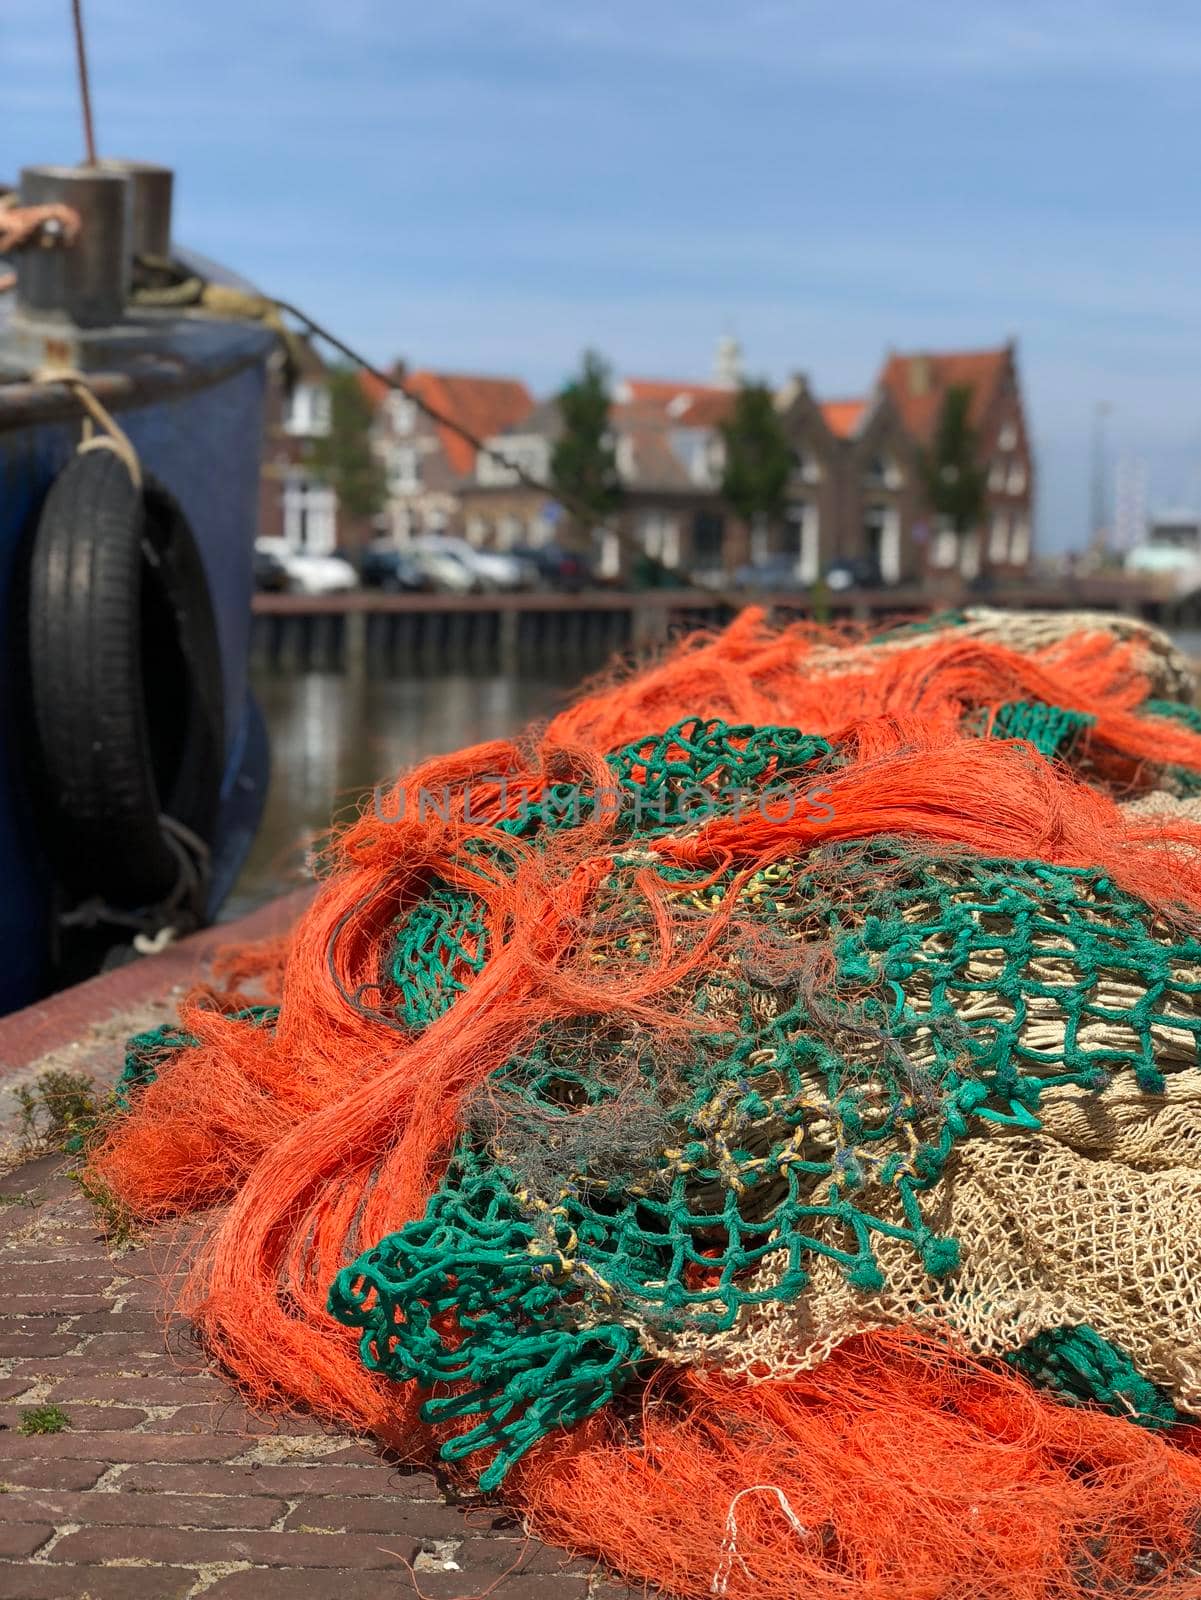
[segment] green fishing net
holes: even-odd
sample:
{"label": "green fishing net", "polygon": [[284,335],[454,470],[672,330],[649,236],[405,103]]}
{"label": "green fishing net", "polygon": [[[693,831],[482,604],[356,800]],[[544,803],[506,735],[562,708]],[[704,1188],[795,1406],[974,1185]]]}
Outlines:
{"label": "green fishing net", "polygon": [[[736,895],[729,933],[709,972],[677,997],[698,1023],[671,1043],[596,1015],[552,1025],[492,1076],[425,1216],[365,1252],[332,1286],[331,1313],[360,1332],[365,1364],[428,1390],[427,1419],[477,1419],[444,1447],[448,1458],[492,1450],[481,1484],[491,1488],[536,1439],[601,1407],[637,1375],[651,1346],[679,1333],[723,1335],[769,1304],[803,1298],[821,1260],[863,1296],[885,1287],[880,1248],[903,1246],[933,1283],[955,1274],[961,1243],[930,1220],[949,1158],[964,1142],[1008,1131],[1037,1133],[1043,1097],[1068,1090],[1099,1092],[1124,1078],[1149,1099],[1164,1090],[1163,1060],[1195,1064],[1201,1020],[1201,942],[1166,925],[1101,873],[1031,861],[922,857],[903,842],[883,838],[771,864],[745,883],[677,872],[674,894],[683,939]],[[750,730],[697,721],[628,747],[610,760],[619,787],[650,790],[656,806],[628,808],[630,840],[687,823],[686,794],[724,805],[723,786],[766,784],[787,767],[818,773],[839,759],[829,746],[786,729]],[[434,884],[428,901],[400,924],[392,967],[403,1015],[418,1027],[446,1010],[487,951],[478,907]],[[1162,1422],[1168,1410],[1119,1349],[1088,1328],[1049,1331],[1013,1360],[1059,1390]],[[631,884],[637,865],[618,856],[595,909],[610,949],[637,961],[642,914]],[[1007,707],[1003,727],[1054,756],[1088,720],[1054,708]],[[530,837],[557,823],[543,804],[510,825]]]}

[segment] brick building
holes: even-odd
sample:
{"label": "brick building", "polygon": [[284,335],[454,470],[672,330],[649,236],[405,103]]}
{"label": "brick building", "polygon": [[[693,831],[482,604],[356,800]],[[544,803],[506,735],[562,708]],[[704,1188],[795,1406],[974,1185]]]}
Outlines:
{"label": "brick building", "polygon": [[[729,339],[721,344],[714,381],[623,378],[614,388],[609,422],[624,496],[620,513],[592,536],[598,573],[613,580],[629,573],[634,552],[718,583],[743,564],[790,554],[800,583],[811,583],[837,561],[850,561],[887,583],[1013,578],[1026,571],[1030,561],[1034,471],[1013,343],[982,351],[890,353],[866,396],[821,400],[798,373],[775,396],[793,450],[794,468],[784,515],[775,525],[748,529],[721,499],[724,449],[720,425],[732,412],[739,376],[737,347]],[[374,412],[372,440],[388,472],[389,501],[376,529],[401,541],[419,532],[454,531],[485,547],[537,546],[569,536],[570,521],[549,493],[524,484],[518,473],[423,412],[412,395],[454,420],[534,479],[547,484],[561,423],[554,399],[536,404],[521,380],[419,371],[405,376],[406,396],[365,375],[361,381]],[[260,531],[285,536],[295,547],[320,551],[357,544],[373,530],[340,523],[334,494],[305,465],[310,446],[329,428],[329,397],[320,360],[308,350],[290,399],[277,394],[270,408]],[[971,391],[969,418],[987,474],[987,507],[981,526],[960,535],[938,524],[926,505],[921,461],[932,444],[947,394],[959,385]]]}
{"label": "brick building", "polygon": [[308,343],[297,343],[298,367],[290,393],[284,386],[281,358],[277,358],[270,375],[265,412],[265,441],[260,475],[258,535],[285,539],[295,550],[327,555],[341,545],[336,494],[316,477],[307,462],[314,442],[329,433],[331,416],[326,367]]}
{"label": "brick building", "polygon": [[452,427],[433,421],[415,401],[419,400],[482,440],[521,422],[534,408],[534,400],[521,380],[420,370],[403,376],[407,394],[388,389],[369,375],[363,375],[362,384],[374,411],[373,442],[387,470],[388,494],[385,531],[400,542],[418,533],[438,532],[461,527],[461,491],[476,480],[477,454],[471,443]]}
{"label": "brick building", "polygon": [[[615,386],[610,418],[624,501],[614,522],[622,536],[598,531],[594,548],[601,574],[614,578],[629,567],[630,550],[641,550],[670,567],[683,567],[705,580],[719,581],[745,562],[792,554],[799,582],[811,583],[835,561],[849,561],[888,584],[1021,575],[1030,558],[1033,472],[1013,344],[990,351],[890,354],[866,397],[822,401],[799,374],[779,391],[776,404],[793,447],[794,471],[784,516],[777,524],[748,530],[722,501],[720,490],[724,457],[720,425],[730,414],[737,387],[728,366],[716,383],[625,378]],[[989,476],[984,525],[961,536],[938,525],[926,506],[921,461],[934,436],[948,391],[959,385],[971,390],[970,419]],[[557,509],[545,494],[524,487],[513,472],[482,456],[473,482],[458,490],[466,530],[475,543],[505,545],[542,543],[555,536]],[[546,482],[560,422],[552,400],[488,442]]]}

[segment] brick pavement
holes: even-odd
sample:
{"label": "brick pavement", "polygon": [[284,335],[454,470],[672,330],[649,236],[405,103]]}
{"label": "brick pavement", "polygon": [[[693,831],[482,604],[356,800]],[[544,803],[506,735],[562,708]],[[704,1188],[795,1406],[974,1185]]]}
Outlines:
{"label": "brick pavement", "polygon": [[[628,1592],[592,1567],[525,1538],[517,1521],[500,1506],[465,1508],[446,1503],[433,1477],[390,1464],[369,1443],[320,1432],[309,1418],[261,1418],[248,1412],[207,1361],[185,1325],[165,1325],[166,1278],[186,1252],[186,1238],[156,1239],[124,1251],[109,1251],[70,1173],[71,1159],[51,1154],[0,1175],[0,1600],[346,1600],[423,1596],[433,1600],[493,1594],[497,1600],[624,1600]],[[12,1110],[11,1087],[49,1065],[91,1072],[101,1087],[113,1080],[121,1059],[120,1039],[170,1014],[169,996],[120,994],[130,1008],[97,1006],[91,1029],[77,1029],[70,1002],[0,1024],[0,1145]],[[52,1402],[71,1422],[64,1432],[26,1437],[19,1430],[23,1410]],[[46,1054],[25,1048],[34,1036]]]}
{"label": "brick pavement", "polygon": [[[391,1466],[369,1444],[319,1432],[304,1418],[263,1419],[247,1412],[206,1362],[185,1326],[163,1327],[163,1277],[172,1259],[151,1245],[111,1254],[97,1234],[62,1156],[40,1158],[0,1179],[0,1600],[311,1600],[379,1600],[422,1593],[434,1600],[492,1592],[499,1600],[614,1600],[627,1593],[584,1564],[524,1538],[517,1522],[500,1507],[465,1509],[445,1502],[432,1476]],[[23,1409],[52,1401],[68,1415],[71,1425],[62,1433],[25,1437],[17,1430]]]}

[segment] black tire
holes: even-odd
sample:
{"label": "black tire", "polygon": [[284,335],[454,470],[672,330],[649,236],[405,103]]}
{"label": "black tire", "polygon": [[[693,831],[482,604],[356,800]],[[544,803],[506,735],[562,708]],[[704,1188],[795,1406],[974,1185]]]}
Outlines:
{"label": "black tire", "polygon": [[41,798],[46,846],[56,873],[68,892],[133,910],[169,898],[180,878],[180,861],[159,820],[166,813],[207,843],[211,840],[220,793],[224,742],[221,664],[212,604],[199,554],[181,509],[166,491],[151,481],[139,493],[122,461],[109,450],[77,454],[55,482],[44,504],[31,551],[28,588],[28,666],[35,787]]}

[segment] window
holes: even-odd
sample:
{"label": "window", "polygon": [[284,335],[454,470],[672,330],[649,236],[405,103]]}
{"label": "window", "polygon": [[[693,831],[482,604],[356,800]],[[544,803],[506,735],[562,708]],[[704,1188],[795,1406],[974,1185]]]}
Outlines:
{"label": "window", "polygon": [[993,491],[1000,491],[1004,488],[1006,479],[1006,465],[1004,461],[998,458],[993,460],[990,466],[988,477],[988,488]]}
{"label": "window", "polygon": [[331,488],[311,481],[299,473],[287,478],[284,489],[284,537],[294,550],[317,555],[328,554],[336,548],[336,494]]}
{"label": "window", "polygon": [[698,571],[712,572],[721,568],[723,562],[725,525],[723,517],[717,513],[703,511],[697,512],[693,520],[693,563]]}
{"label": "window", "polygon": [[1024,566],[1029,560],[1031,541],[1030,524],[1028,518],[1023,516],[1016,519],[1013,528],[1010,549],[1010,562],[1014,565]]}
{"label": "window", "polygon": [[471,544],[478,547],[483,544],[487,536],[488,526],[487,519],[477,514],[468,517],[466,521],[466,536]]}
{"label": "window", "polygon": [[1027,480],[1024,464],[1015,459],[1010,465],[1007,482],[1008,492],[1012,495],[1019,495],[1025,492]]}
{"label": "window", "polygon": [[1007,421],[1001,428],[998,438],[998,446],[1003,451],[1010,451],[1017,445],[1017,429],[1012,421]]}
{"label": "window", "polygon": [[998,565],[1007,563],[1009,550],[1009,519],[1004,513],[995,512],[991,520],[988,553],[989,564]]}
{"label": "window", "polygon": [[520,543],[523,525],[519,517],[512,514],[505,514],[499,521],[497,542],[500,549],[507,550]]}
{"label": "window", "polygon": [[800,443],[793,452],[794,468],[796,474],[803,482],[811,484],[819,482],[821,478],[821,467],[817,457],[806,443]]}
{"label": "window", "polygon": [[393,432],[398,435],[405,436],[413,432],[416,424],[417,410],[415,403],[405,395],[392,391],[387,397],[387,411],[389,423]]}
{"label": "window", "polygon": [[323,436],[329,434],[331,419],[330,397],[328,389],[322,384],[303,382],[294,388],[288,401],[283,420],[284,431],[293,436],[312,437]]}
{"label": "window", "polygon": [[397,495],[417,492],[420,488],[420,465],[417,449],[412,446],[396,447],[391,454],[388,492]]}
{"label": "window", "polygon": [[948,569],[956,566],[958,558],[958,538],[953,529],[940,529],[935,535],[931,555],[931,563],[935,568]]}
{"label": "window", "polygon": [[864,481],[871,487],[892,490],[900,488],[903,483],[903,475],[891,457],[883,453],[879,453],[870,458],[864,473]]}
{"label": "window", "polygon": [[624,434],[618,437],[616,444],[616,465],[618,474],[623,480],[630,481],[636,476],[637,466],[634,439]]}

